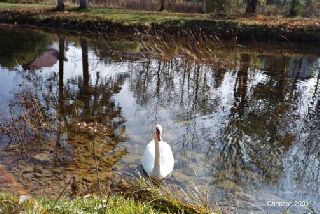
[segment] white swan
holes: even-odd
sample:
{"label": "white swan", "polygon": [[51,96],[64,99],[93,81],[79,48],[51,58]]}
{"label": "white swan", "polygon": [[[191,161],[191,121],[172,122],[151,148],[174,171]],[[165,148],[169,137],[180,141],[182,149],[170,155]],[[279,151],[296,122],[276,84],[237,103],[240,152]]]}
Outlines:
{"label": "white swan", "polygon": [[162,140],[162,128],[159,124],[155,126],[154,140],[151,141],[146,147],[143,156],[142,161],[142,165],[144,169],[151,178],[160,179],[164,178],[170,174],[173,170],[174,162],[173,154],[170,145],[163,141]]}

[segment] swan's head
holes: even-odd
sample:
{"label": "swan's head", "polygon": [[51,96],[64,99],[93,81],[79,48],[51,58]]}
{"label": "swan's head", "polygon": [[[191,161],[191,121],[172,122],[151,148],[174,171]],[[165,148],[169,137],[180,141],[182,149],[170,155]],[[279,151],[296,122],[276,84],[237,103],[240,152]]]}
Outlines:
{"label": "swan's head", "polygon": [[158,134],[162,134],[162,126],[158,124],[155,126],[155,131],[158,132],[160,133]]}
{"label": "swan's head", "polygon": [[157,124],[155,127],[155,138],[159,140],[160,142],[161,140],[162,129],[161,125]]}

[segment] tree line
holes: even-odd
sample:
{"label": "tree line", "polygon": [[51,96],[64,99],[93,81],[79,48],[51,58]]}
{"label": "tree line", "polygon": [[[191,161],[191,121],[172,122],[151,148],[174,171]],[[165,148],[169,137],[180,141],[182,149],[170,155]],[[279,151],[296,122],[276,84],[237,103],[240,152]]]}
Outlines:
{"label": "tree line", "polygon": [[[294,16],[302,15],[302,11],[305,10],[307,15],[319,15],[317,11],[320,11],[320,0],[185,0],[181,1],[171,0],[158,0],[158,6],[156,7],[158,11],[172,10],[172,4],[178,3],[181,4],[189,5],[189,7],[194,7],[192,11],[197,11],[204,13],[227,13],[226,11],[236,8],[239,14],[239,8],[243,8],[243,13],[241,10],[241,13],[253,15],[258,13],[258,6],[272,7],[273,13],[286,5],[285,12],[287,15]],[[89,4],[98,0],[77,0],[80,9],[87,9],[89,6]],[[57,0],[57,10],[64,11],[65,0]],[[314,10],[312,14],[306,10]],[[107,5],[108,1],[109,0],[105,0],[104,4]],[[130,0],[126,1],[130,4]],[[101,3],[101,0],[96,3]],[[139,1],[134,3],[139,4]],[[141,6],[143,9],[144,7],[142,4]],[[194,8],[200,6],[196,9]]]}

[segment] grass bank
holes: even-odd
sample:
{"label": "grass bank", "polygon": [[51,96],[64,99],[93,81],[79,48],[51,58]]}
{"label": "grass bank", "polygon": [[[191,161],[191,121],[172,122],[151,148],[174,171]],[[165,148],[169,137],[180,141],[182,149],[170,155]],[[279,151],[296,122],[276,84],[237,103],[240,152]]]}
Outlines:
{"label": "grass bank", "polygon": [[132,199],[125,199],[124,197],[118,196],[111,197],[108,202],[106,205],[107,198],[100,199],[96,197],[92,197],[80,198],[68,201],[64,200],[60,200],[56,201],[48,199],[42,198],[34,199],[30,199],[22,203],[19,203],[19,198],[13,194],[1,192],[0,195],[0,213],[66,213],[122,213],[126,214],[137,213],[159,213],[149,205],[145,203],[141,203],[137,202]]}
{"label": "grass bank", "polygon": [[18,4],[0,3],[0,23],[21,24],[53,28],[61,28],[75,31],[101,33],[119,32],[132,33],[139,31],[144,31],[150,33],[158,33],[163,31],[170,34],[176,34],[182,31],[201,31],[206,33],[215,34],[222,38],[230,39],[236,37],[241,40],[274,41],[282,41],[303,42],[307,43],[316,42],[320,42],[320,19],[273,17],[251,17],[229,16],[218,16],[211,14],[188,14],[164,12],[158,12],[142,11],[122,9],[96,8],[91,8],[85,11],[81,11],[76,8],[71,6],[67,7],[65,12],[58,12],[54,10],[55,5],[23,4]]}
{"label": "grass bank", "polygon": [[219,209],[213,209],[199,201],[200,197],[193,198],[191,199],[193,203],[188,203],[187,200],[190,200],[186,194],[186,200],[177,199],[177,194],[181,194],[180,190],[173,191],[167,187],[158,187],[143,179],[131,181],[126,182],[122,181],[113,186],[112,194],[105,196],[99,197],[95,195],[89,195],[70,200],[57,198],[57,199],[38,197],[33,198],[24,196],[20,196],[7,192],[0,192],[0,213],[44,213],[48,214],[53,213],[66,213],[70,214],[87,213],[101,213],[116,214],[121,213],[125,214],[138,213],[183,213],[187,214],[198,213],[222,213]]}

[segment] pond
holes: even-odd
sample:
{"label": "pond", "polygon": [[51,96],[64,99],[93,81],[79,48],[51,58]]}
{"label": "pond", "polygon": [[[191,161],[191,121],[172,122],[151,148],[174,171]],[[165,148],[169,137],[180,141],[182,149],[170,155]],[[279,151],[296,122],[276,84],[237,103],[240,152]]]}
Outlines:
{"label": "pond", "polygon": [[[306,212],[308,203],[314,209],[320,210],[320,51],[314,47],[292,44],[239,43],[219,50],[221,60],[233,63],[219,67],[178,57],[167,59],[146,56],[140,44],[134,41],[99,38],[7,26],[1,26],[0,32],[0,123],[3,127],[13,121],[20,124],[0,134],[1,163],[26,190],[34,195],[58,196],[62,191],[65,198],[92,193],[97,186],[95,179],[95,155],[99,163],[101,180],[109,179],[112,172],[136,175],[141,172],[141,158],[145,147],[151,139],[154,125],[158,123],[163,126],[163,139],[171,145],[175,159],[174,171],[168,181],[184,188],[195,187],[209,191],[209,200],[234,211],[260,213],[289,210],[294,213]],[[99,133],[94,137],[89,132],[88,124],[94,124]],[[43,128],[49,120],[55,124],[53,129]],[[1,183],[0,189],[9,188]],[[27,103],[28,98],[37,104]],[[98,143],[92,146],[93,140]]]}

